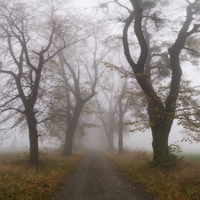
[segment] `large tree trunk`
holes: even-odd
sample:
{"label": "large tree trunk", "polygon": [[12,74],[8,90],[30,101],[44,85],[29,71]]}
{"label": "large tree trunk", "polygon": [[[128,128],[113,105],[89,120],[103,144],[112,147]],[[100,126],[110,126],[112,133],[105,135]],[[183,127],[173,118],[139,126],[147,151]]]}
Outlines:
{"label": "large tree trunk", "polygon": [[72,156],[73,154],[72,150],[73,148],[73,139],[74,135],[78,122],[81,112],[82,109],[84,105],[84,101],[83,103],[80,99],[80,102],[78,102],[75,108],[73,116],[71,120],[68,124],[68,128],[67,129],[65,138],[65,142],[63,150],[61,154],[64,156]]}
{"label": "large tree trunk", "polygon": [[152,105],[153,104],[149,104],[148,112],[149,116],[150,123],[152,132],[153,142],[152,140],[153,154],[153,161],[155,165],[161,165],[165,164],[169,162],[169,158],[168,139],[169,135],[172,125],[174,118],[173,113],[167,112],[167,110],[163,108],[163,106],[157,102],[158,103],[154,102],[156,106],[151,107]]}
{"label": "large tree trunk", "polygon": [[[75,127],[69,127],[66,132],[65,141],[65,142],[62,153],[60,153],[64,156],[72,156],[73,154],[72,150],[73,148],[73,136],[75,131]],[[74,132],[73,130],[74,128]]]}
{"label": "large tree trunk", "polygon": [[30,163],[33,164],[37,164],[39,160],[38,159],[39,154],[38,143],[38,136],[37,125],[37,121],[35,117],[35,115],[32,109],[31,111],[27,112],[26,117],[27,115],[27,120],[29,132],[30,151],[29,160]]}
{"label": "large tree trunk", "polygon": [[168,142],[168,138],[170,131],[170,126],[165,124],[166,125],[160,125],[151,127],[153,139],[152,143],[153,151],[153,162],[157,165],[161,165],[169,162],[169,157]]}

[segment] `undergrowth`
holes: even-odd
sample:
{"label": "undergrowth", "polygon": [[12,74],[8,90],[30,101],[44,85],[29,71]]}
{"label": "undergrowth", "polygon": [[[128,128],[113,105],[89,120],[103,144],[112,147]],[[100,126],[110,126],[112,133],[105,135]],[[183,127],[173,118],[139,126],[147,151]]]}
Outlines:
{"label": "undergrowth", "polygon": [[110,153],[105,155],[106,158],[115,165],[119,167],[121,171],[143,187],[158,200],[200,200],[200,159],[195,161],[186,159],[185,160],[181,160],[172,168],[168,169],[158,168],[154,168],[149,164],[151,160],[151,155],[143,151],[133,151],[135,152],[130,152],[123,155],[112,154]]}
{"label": "undergrowth", "polygon": [[71,157],[62,157],[58,155],[54,155],[44,156],[44,155],[40,158],[41,162],[39,166],[35,167],[31,166],[26,162],[27,158],[23,157],[14,157],[4,158],[0,157],[0,199],[3,200],[49,200],[57,191],[61,189],[61,187],[69,174],[73,171],[75,167],[83,159],[83,154],[78,153]]}

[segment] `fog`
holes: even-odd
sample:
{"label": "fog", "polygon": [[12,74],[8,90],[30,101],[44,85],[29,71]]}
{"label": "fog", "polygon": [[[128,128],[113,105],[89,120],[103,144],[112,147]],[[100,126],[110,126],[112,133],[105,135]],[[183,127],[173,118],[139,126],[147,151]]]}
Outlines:
{"label": "fog", "polygon": [[[128,150],[135,150],[140,149],[148,151],[152,151],[152,148],[151,144],[152,140],[151,131],[147,130],[144,132],[137,132],[133,133],[126,130],[124,133],[124,148]],[[86,129],[85,134],[82,138],[82,147],[86,149],[107,150],[108,148],[108,144],[105,133],[102,127],[98,128]],[[2,142],[0,146],[0,151],[6,150],[13,151],[27,151],[28,153],[29,147],[29,139],[27,134],[21,134],[15,133],[15,137],[11,136],[7,139]],[[200,144],[194,142],[191,144],[185,141],[181,142],[183,135],[179,132],[182,130],[182,126],[177,126],[176,121],[175,121],[169,136],[169,144],[177,142],[181,147],[184,153],[191,152],[196,153],[200,153]],[[94,13],[98,11],[98,9],[95,9],[95,6],[102,2],[100,1],[88,0],[82,1],[84,0],[77,0],[70,3],[77,8],[82,8],[86,13],[92,11]],[[39,146],[40,150],[49,149],[60,149],[60,142],[53,138],[47,140],[45,139],[42,141],[39,140]],[[199,78],[200,72],[193,70],[191,70],[191,66],[187,66],[189,70],[185,67],[183,70],[183,74],[189,78],[194,86],[199,85]],[[117,150],[118,142],[117,130],[114,135],[114,145]],[[175,2],[183,2],[181,0]]]}
{"label": "fog", "polygon": [[[150,151],[152,151],[152,144],[151,146],[152,139],[151,132],[152,131],[148,130],[144,132],[128,133],[130,132],[128,132],[124,134],[124,147],[128,149],[142,149]],[[194,153],[200,153],[200,144],[196,142],[190,143],[187,141],[182,141],[184,135],[180,133],[182,129],[182,127],[177,125],[176,120],[173,124],[169,137],[169,145],[175,143],[179,144],[182,149],[183,153],[191,152]],[[192,85],[195,86],[199,86],[199,80],[200,70],[196,69],[189,64],[186,64],[186,66],[183,66],[183,75],[189,80],[191,80]],[[84,8],[88,13],[96,5],[104,2],[105,1],[100,1],[88,0],[84,1],[84,2],[80,0],[78,0],[74,1],[75,5],[80,8]],[[88,133],[85,138],[85,142],[87,146],[92,148],[99,147],[99,145],[98,140],[94,139],[96,138],[94,133]],[[179,0],[174,1],[174,6],[178,6],[178,7],[174,9],[180,9],[180,4],[184,4],[185,6],[185,1]],[[115,146],[117,149],[117,139],[118,141],[117,134],[115,136]]]}
{"label": "fog", "polygon": [[[152,151],[152,145],[151,147],[152,138],[150,130],[143,132],[129,133],[125,133],[124,138],[124,149],[127,150],[137,150]],[[105,151],[109,148],[108,147],[106,136],[103,130],[95,129],[97,130],[93,129],[92,130],[88,130],[86,134],[82,139],[83,139],[82,143],[83,149],[96,150]],[[22,136],[19,134],[17,139],[12,137],[7,140],[3,141],[0,146],[0,152],[9,151],[14,153],[18,151],[21,152],[29,152],[29,139],[27,135]],[[181,127],[174,125],[172,128],[169,138],[169,144],[171,144],[177,142],[181,147],[183,152],[181,153],[190,153],[199,154],[200,152],[200,144],[195,142],[191,144],[188,142],[184,142],[186,141],[181,142],[183,135],[179,133],[182,129]],[[48,150],[57,150],[60,148],[60,144],[53,140],[48,141],[40,142],[39,145],[41,151],[48,152]],[[118,142],[118,137],[116,133],[115,135],[115,147],[117,150]]]}

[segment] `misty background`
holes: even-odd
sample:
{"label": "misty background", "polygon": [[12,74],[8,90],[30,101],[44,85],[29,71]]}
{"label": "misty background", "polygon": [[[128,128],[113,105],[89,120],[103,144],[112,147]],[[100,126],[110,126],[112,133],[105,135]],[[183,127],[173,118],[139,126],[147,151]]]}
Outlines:
{"label": "misty background", "polygon": [[[139,131],[135,132],[128,132],[132,128],[127,127],[124,133],[124,149],[142,149],[150,151],[152,150],[151,144],[152,140],[151,131],[147,130],[143,132]],[[108,147],[105,131],[100,127],[91,128],[87,128],[82,136],[82,146],[86,148],[93,149],[106,150]],[[0,151],[8,149],[12,151],[20,150],[25,151],[29,148],[29,141],[28,134],[24,133],[14,132],[16,133],[9,134],[7,138],[0,142]],[[92,16],[100,18],[104,16],[100,10],[101,8],[98,7],[101,1],[89,0],[81,1],[83,0],[76,0],[69,2],[69,7],[73,8],[74,12],[77,11],[82,15],[90,14]],[[191,143],[185,140],[182,141],[183,137],[183,134],[181,134],[182,127],[177,125],[175,120],[172,129],[169,136],[169,145],[176,142],[182,147],[183,153],[191,152],[196,153],[200,153],[200,147],[199,143],[195,142]],[[200,72],[191,66],[183,66],[183,73],[191,83],[194,86],[198,86],[200,82],[199,80]],[[49,149],[60,148],[60,142],[53,138],[49,138],[47,139],[39,139],[39,146],[40,150],[48,148]],[[173,11],[175,13],[181,9],[180,4],[185,5],[182,0],[173,1],[175,5]],[[117,148],[118,142],[118,137],[117,132],[114,135],[114,142],[115,148]],[[117,25],[109,26],[114,28],[109,30],[113,33],[118,29]],[[91,117],[92,122],[96,123],[95,116]],[[110,73],[108,69],[108,73]],[[120,79],[119,77],[116,79]]]}

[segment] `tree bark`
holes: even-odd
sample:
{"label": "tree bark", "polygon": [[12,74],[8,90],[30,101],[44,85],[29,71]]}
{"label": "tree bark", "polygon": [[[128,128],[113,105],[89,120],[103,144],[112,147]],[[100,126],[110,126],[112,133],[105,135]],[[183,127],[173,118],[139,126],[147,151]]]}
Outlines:
{"label": "tree bark", "polygon": [[40,161],[38,159],[39,155],[38,140],[38,139],[37,122],[34,111],[33,110],[32,108],[31,110],[27,111],[26,112],[27,121],[29,132],[29,137],[30,149],[29,162],[32,164],[36,164]]}
{"label": "tree bark", "polygon": [[[66,156],[72,156],[73,154],[72,150],[73,144],[72,146],[73,142],[73,135],[75,131],[75,127],[73,125],[73,128],[72,128],[69,127],[66,132],[65,142],[62,153],[61,154],[61,155]],[[73,129],[71,130],[69,129]],[[74,129],[74,132],[73,130]]]}
{"label": "tree bark", "polygon": [[123,118],[124,114],[122,108],[122,99],[123,98],[119,97],[119,103],[118,101],[119,105],[119,128],[118,143],[118,153],[120,154],[124,153],[123,142]]}
{"label": "tree bark", "polygon": [[75,106],[74,114],[71,120],[68,124],[68,127],[66,133],[64,146],[63,150],[61,154],[64,156],[72,156],[73,154],[72,150],[73,148],[73,138],[78,122],[82,109],[85,103],[83,102],[85,101],[79,100],[77,103],[76,108]]}
{"label": "tree bark", "polygon": [[108,146],[108,151],[113,151],[114,149],[114,137],[113,139],[114,135],[114,133],[115,132],[111,131],[108,136],[108,142],[109,148]]}
{"label": "tree bark", "polygon": [[156,165],[161,165],[169,162],[169,158],[168,141],[169,134],[174,120],[174,112],[170,112],[162,106],[162,104],[161,103],[159,107],[158,101],[157,104],[152,105],[152,101],[151,103],[149,102],[148,110],[150,126],[151,128],[153,140],[152,142],[153,152],[153,161],[155,164]]}
{"label": "tree bark", "polygon": [[108,143],[109,147],[108,146],[108,151],[113,151],[114,149],[114,135],[115,119],[115,111],[114,113],[113,111],[109,113],[109,122],[108,126],[109,126],[107,134],[108,139]]}
{"label": "tree bark", "polygon": [[122,124],[119,124],[119,131],[118,146],[118,152],[119,154],[123,154],[124,153],[123,140],[123,128]]}
{"label": "tree bark", "polygon": [[168,137],[170,132],[170,128],[169,125],[158,125],[160,126],[155,126],[151,128],[152,132],[153,140],[152,144],[153,150],[153,162],[157,165],[161,165],[169,162],[169,158],[168,143]]}

